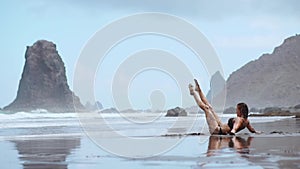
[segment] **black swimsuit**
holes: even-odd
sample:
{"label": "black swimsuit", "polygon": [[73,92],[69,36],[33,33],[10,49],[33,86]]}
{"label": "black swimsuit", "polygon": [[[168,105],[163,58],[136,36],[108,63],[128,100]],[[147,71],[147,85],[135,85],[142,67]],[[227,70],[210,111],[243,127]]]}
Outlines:
{"label": "black swimsuit", "polygon": [[[235,122],[235,118],[230,118],[228,121],[227,125],[228,125],[231,130],[232,130]],[[243,125],[238,128],[236,132],[238,132],[244,129],[247,125],[246,126],[244,122]]]}
{"label": "black swimsuit", "polygon": [[222,135],[226,135],[226,134],[222,132],[222,129],[220,125],[219,128],[219,133],[217,134]]}
{"label": "black swimsuit", "polygon": [[230,118],[228,121],[228,122],[227,124],[232,131],[234,124],[234,118]]}
{"label": "black swimsuit", "polygon": [[[234,125],[234,118],[230,118],[228,121],[227,125],[229,126],[230,130],[232,130]],[[218,135],[225,135],[228,133],[223,133],[221,126],[219,126],[219,130]]]}
{"label": "black swimsuit", "polygon": [[[236,118],[230,118],[228,121],[227,125],[229,126],[230,130],[232,130],[234,125],[234,119]],[[219,128],[218,135],[225,135],[229,133],[225,133],[222,131],[222,127],[220,125]]]}

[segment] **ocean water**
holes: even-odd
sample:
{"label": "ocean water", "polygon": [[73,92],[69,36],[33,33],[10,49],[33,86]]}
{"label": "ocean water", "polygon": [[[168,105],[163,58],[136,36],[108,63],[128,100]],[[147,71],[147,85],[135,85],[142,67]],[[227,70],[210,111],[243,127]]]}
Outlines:
{"label": "ocean water", "polygon": [[[155,113],[128,113],[122,116],[123,115],[112,113],[96,115],[100,119],[103,124],[98,124],[91,123],[92,126],[96,128],[97,132],[102,133],[107,132],[107,129],[102,126],[109,126],[112,130],[117,132],[121,135],[133,137],[158,136],[169,134],[201,133],[208,134],[207,124],[203,114],[197,115],[191,115],[187,117],[165,117],[162,115]],[[52,113],[41,111],[43,112],[20,112],[9,114],[4,112],[0,113],[0,140],[7,140],[23,138],[33,138],[37,136],[41,137],[45,136],[76,135],[81,135],[85,134],[83,128],[84,119],[80,117],[77,113]],[[276,121],[292,117],[249,117],[251,123],[263,123]],[[230,114],[220,114],[221,119],[224,123],[229,118],[235,116]],[[97,123],[98,119],[90,118],[96,123]],[[142,120],[134,120],[140,117]]]}
{"label": "ocean water", "polygon": [[[187,117],[164,117],[164,114],[152,113],[101,114],[93,113],[91,117],[89,114],[65,113],[52,113],[44,111],[38,111],[34,112],[0,113],[0,149],[5,152],[0,155],[0,162],[4,168],[95,168],[101,167],[106,168],[110,167],[117,168],[200,168],[204,167],[211,168],[218,168],[225,165],[229,168],[238,168],[242,167],[251,168],[259,168],[267,166],[277,167],[275,163],[268,162],[267,160],[277,160],[278,156],[265,159],[261,157],[260,151],[250,156],[253,159],[257,158],[257,160],[251,160],[244,158],[234,149],[228,147],[228,142],[225,141],[226,146],[212,151],[216,155],[208,156],[212,142],[207,127],[204,115],[191,115]],[[164,146],[161,144],[170,141],[175,144],[163,151],[150,158],[124,158],[119,156],[123,152],[110,152],[98,142],[92,133],[96,133],[101,136],[100,141],[107,139],[116,140],[120,149],[125,147],[125,151],[138,151],[133,148],[126,149],[126,138],[137,138],[146,139],[153,138],[158,142],[155,145],[149,144],[148,151]],[[254,126],[258,126],[266,124],[273,124],[277,122],[293,118],[290,117],[250,117],[250,121]],[[294,156],[293,151],[291,157],[287,156],[279,156],[280,158],[285,157],[287,161],[299,162],[299,153]],[[261,143],[264,144],[269,141],[264,139],[274,140],[275,137],[262,136],[254,136],[256,140],[262,139]],[[204,135],[196,136],[183,137],[179,134],[194,133],[200,133]],[[224,115],[220,114],[222,121],[226,122],[227,119],[235,116],[228,114]],[[254,142],[253,153],[260,148],[259,143]],[[250,135],[245,131],[240,134],[246,140]],[[291,137],[289,141],[298,140],[299,136]],[[217,142],[224,142],[226,139],[222,139]],[[165,137],[173,134],[175,137]],[[292,149],[294,147],[288,147],[287,150]]]}

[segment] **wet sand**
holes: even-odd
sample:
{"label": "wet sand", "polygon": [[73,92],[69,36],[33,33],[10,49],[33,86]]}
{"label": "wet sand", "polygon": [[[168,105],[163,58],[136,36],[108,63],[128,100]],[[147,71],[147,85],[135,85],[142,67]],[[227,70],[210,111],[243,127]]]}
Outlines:
{"label": "wet sand", "polygon": [[[10,140],[0,141],[1,154],[0,157],[1,168],[24,168],[28,169],[49,168],[67,168],[71,169],[76,168],[242,168],[300,168],[300,148],[299,144],[300,136],[300,119],[293,118],[274,122],[262,123],[254,123],[253,126],[259,130],[264,131],[264,133],[259,135],[255,134],[250,134],[246,131],[242,132],[235,136],[217,136],[201,135],[185,136],[182,142],[166,153],[154,157],[143,159],[131,159],[118,157],[102,150],[83,134],[75,135],[64,135],[44,137],[37,136],[32,138],[17,138]],[[172,139],[171,136],[166,139]]]}

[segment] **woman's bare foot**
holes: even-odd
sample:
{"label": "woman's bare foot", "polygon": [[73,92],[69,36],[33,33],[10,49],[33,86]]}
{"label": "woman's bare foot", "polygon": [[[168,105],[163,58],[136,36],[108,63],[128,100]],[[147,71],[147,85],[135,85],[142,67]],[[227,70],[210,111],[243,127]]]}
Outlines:
{"label": "woman's bare foot", "polygon": [[194,95],[194,88],[192,84],[188,84],[190,85],[187,87],[189,87],[190,95]]}
{"label": "woman's bare foot", "polygon": [[207,108],[211,108],[212,110],[212,107],[209,102],[208,102],[206,98],[202,92],[199,84],[197,80],[195,79],[194,78],[195,86],[195,91],[197,91],[199,93],[200,97],[204,103],[205,104],[209,107]]}
{"label": "woman's bare foot", "polygon": [[200,92],[201,91],[200,86],[197,80],[195,79],[194,78],[195,86],[195,91]]}

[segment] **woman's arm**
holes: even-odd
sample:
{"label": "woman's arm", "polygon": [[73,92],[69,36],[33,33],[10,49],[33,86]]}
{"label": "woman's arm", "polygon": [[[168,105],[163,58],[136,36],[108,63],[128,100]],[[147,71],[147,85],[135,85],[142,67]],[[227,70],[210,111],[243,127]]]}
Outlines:
{"label": "woman's arm", "polygon": [[231,135],[235,135],[235,134],[242,125],[243,121],[239,118],[236,118],[234,124],[233,128],[230,132]]}
{"label": "woman's arm", "polygon": [[247,127],[250,132],[258,134],[264,133],[262,131],[258,131],[253,128],[250,123],[249,121]]}
{"label": "woman's arm", "polygon": [[250,132],[253,133],[257,133],[255,129],[251,126],[250,122],[249,121],[247,127]]}

